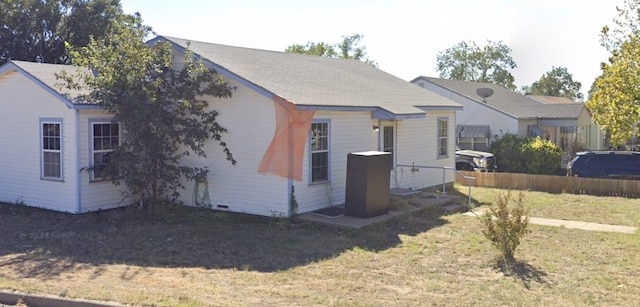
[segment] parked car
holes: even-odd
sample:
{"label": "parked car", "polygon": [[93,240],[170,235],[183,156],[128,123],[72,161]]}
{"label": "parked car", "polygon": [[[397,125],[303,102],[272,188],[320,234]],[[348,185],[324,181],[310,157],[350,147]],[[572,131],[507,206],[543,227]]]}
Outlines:
{"label": "parked car", "polygon": [[455,157],[456,155],[456,169],[459,170],[472,171],[476,170],[481,171],[489,171],[491,172],[496,171],[497,168],[496,159],[493,153],[479,151],[469,150],[462,150],[456,146]]}
{"label": "parked car", "polygon": [[576,156],[569,163],[567,167],[567,176],[587,177],[594,178],[629,179],[640,179],[640,152],[634,151],[589,151],[585,152],[578,152]]}

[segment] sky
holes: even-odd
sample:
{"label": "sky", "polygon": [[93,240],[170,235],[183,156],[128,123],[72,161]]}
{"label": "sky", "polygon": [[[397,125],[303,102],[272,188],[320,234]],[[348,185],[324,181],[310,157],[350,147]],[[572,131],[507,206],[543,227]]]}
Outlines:
{"label": "sky", "polygon": [[435,68],[437,54],[463,41],[474,41],[481,46],[488,41],[501,42],[510,47],[517,68],[511,70],[518,88],[532,83],[554,67],[566,67],[574,80],[582,83],[582,91],[585,95],[596,77],[600,75],[600,63],[606,61],[610,54],[599,42],[599,33],[603,26],[613,24],[612,20],[617,16],[616,7],[623,5],[623,0],[357,0],[212,0],[120,0],[125,13],[140,12],[145,24],[151,26],[157,34],[213,43],[268,50],[283,51],[288,45],[315,42],[338,43],[344,35],[362,34],[361,46],[365,46],[369,58],[378,63],[378,68],[408,81],[420,76],[439,77]]}

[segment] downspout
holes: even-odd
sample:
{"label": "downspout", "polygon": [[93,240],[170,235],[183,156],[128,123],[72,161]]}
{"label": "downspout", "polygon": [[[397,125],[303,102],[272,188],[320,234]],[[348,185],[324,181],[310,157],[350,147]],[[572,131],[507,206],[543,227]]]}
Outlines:
{"label": "downspout", "polygon": [[81,213],[81,208],[82,210],[81,204],[82,200],[81,193],[81,162],[80,160],[81,154],[79,122],[79,110],[75,108],[75,123],[74,123],[76,135],[75,146],[76,144],[76,171],[75,175],[76,185],[76,213]]}

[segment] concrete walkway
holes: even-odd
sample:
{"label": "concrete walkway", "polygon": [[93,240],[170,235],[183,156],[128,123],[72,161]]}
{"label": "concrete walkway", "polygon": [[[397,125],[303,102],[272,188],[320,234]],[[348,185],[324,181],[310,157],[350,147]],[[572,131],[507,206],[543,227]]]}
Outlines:
{"label": "concrete walkway", "polygon": [[[638,230],[638,227],[614,225],[579,221],[552,219],[534,217],[530,217],[529,221],[531,224],[554,227],[564,227],[570,229],[577,229],[589,231],[614,232],[632,234]],[[484,214],[484,211],[479,211],[475,212],[470,212],[464,213],[464,215],[471,216],[479,216]]]}

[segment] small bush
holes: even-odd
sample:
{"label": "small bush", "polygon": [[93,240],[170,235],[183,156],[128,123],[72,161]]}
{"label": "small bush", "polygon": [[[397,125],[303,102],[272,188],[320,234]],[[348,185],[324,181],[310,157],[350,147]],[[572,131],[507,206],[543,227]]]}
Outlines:
{"label": "small bush", "polygon": [[523,137],[513,134],[506,133],[491,144],[491,152],[495,154],[498,160],[499,170],[501,172],[539,174],[554,174],[560,165],[562,160],[562,149],[552,142],[538,137]]}
{"label": "small bush", "polygon": [[511,194],[510,192],[506,194],[502,193],[498,194],[496,205],[491,207],[487,213],[482,218],[483,230],[483,234],[502,254],[505,263],[510,264],[515,262],[514,254],[516,249],[520,243],[521,238],[527,233],[529,219],[527,215],[528,211],[523,205],[524,193],[519,192],[515,207],[510,208],[508,203],[511,199]]}
{"label": "small bush", "polygon": [[522,151],[525,158],[525,166],[527,173],[534,174],[545,174],[549,175],[554,173],[561,163],[563,154],[562,149],[550,141],[537,137],[535,138],[530,138],[522,144]]}

